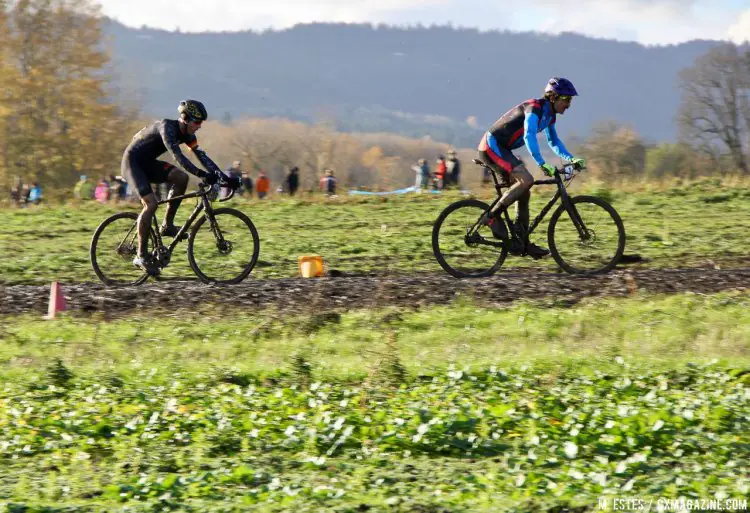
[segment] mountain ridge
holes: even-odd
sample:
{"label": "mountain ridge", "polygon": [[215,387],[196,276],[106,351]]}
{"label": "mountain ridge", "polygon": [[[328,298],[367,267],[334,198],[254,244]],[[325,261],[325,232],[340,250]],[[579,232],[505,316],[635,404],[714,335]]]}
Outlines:
{"label": "mountain ridge", "polygon": [[530,97],[539,97],[549,76],[568,76],[581,93],[563,119],[563,134],[586,136],[597,122],[612,121],[631,126],[650,141],[674,140],[677,134],[676,115],[679,104],[678,73],[720,41],[697,40],[675,45],[651,46],[565,33],[554,35],[526,32],[498,32],[443,26],[407,28],[382,25],[324,23],[301,24],[284,30],[187,33],[148,28],[135,29],[106,18],[104,28],[112,53],[118,93],[135,97],[146,115],[173,116],[176,103],[185,96],[204,100],[214,118],[228,120],[244,116],[281,117],[308,122],[326,120],[342,131],[387,131],[415,137],[426,136],[464,146],[474,145],[480,133],[506,110]]}

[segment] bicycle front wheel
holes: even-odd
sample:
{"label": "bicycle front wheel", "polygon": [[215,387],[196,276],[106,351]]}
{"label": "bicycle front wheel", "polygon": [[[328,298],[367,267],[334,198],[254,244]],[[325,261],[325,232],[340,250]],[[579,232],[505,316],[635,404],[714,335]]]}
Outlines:
{"label": "bicycle front wheel", "polygon": [[213,211],[213,217],[203,216],[192,229],[188,242],[188,260],[195,273],[203,283],[235,284],[245,279],[255,266],[259,255],[259,237],[256,229],[252,222],[243,212],[230,208],[221,208]]}
{"label": "bicycle front wheel", "polygon": [[[133,260],[136,256],[138,244],[137,225],[138,214],[131,212],[121,212],[113,215],[101,223],[93,235],[90,247],[90,259],[94,272],[103,283],[110,286],[139,285],[147,280],[149,274],[132,264]],[[150,234],[149,248],[155,247],[156,236],[152,228]]]}
{"label": "bicycle front wheel", "polygon": [[478,226],[479,218],[489,209],[489,205],[481,201],[473,199],[466,199],[451,204],[440,214],[433,226],[432,238],[433,252],[438,262],[445,271],[457,278],[488,277],[495,273],[505,260],[508,250],[507,245],[504,241],[494,238],[491,230],[487,225]]}
{"label": "bicycle front wheel", "polygon": [[588,196],[578,196],[571,199],[570,210],[566,209],[564,205],[557,209],[550,220],[548,231],[548,243],[553,258],[562,269],[571,274],[599,274],[608,272],[613,269],[622,257],[625,244],[625,229],[620,216],[610,204],[600,198]]}

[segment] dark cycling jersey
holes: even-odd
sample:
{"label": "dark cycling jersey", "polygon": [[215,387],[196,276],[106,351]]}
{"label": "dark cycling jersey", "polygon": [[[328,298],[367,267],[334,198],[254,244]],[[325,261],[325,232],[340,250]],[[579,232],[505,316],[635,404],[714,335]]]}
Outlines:
{"label": "dark cycling jersey", "polygon": [[156,159],[167,151],[182,168],[201,178],[209,174],[192,163],[180,150],[179,145],[185,143],[195,154],[202,165],[211,172],[221,174],[220,169],[206,154],[198,145],[197,136],[180,132],[179,121],[175,120],[163,119],[143,128],[135,135],[123,154],[121,166],[122,174],[136,189],[141,197],[153,192],[149,183],[162,183],[166,181],[169,172],[175,167],[168,163]]}
{"label": "dark cycling jersey", "polygon": [[555,129],[556,115],[549,100],[543,99],[530,99],[515,107],[504,114],[494,123],[483,137],[478,149],[482,151],[490,150],[497,155],[503,157],[511,152],[507,150],[513,150],[525,145],[537,164],[541,166],[545,162],[540,152],[536,135],[544,129],[549,146],[557,155],[566,160],[572,160],[573,158],[559,138]]}

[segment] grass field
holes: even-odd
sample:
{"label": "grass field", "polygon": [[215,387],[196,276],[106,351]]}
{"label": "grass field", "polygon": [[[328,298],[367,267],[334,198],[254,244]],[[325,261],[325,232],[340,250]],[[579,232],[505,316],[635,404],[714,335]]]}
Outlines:
{"label": "grass field", "polygon": [[750,414],[749,294],[738,292],[712,296],[678,295],[590,301],[568,308],[525,302],[502,310],[480,308],[467,303],[410,311],[360,311],[322,319],[307,316],[280,320],[270,313],[249,317],[232,311],[190,319],[187,311],[154,323],[158,315],[137,315],[104,323],[98,318],[63,318],[52,323],[27,316],[4,319],[0,400],[0,459],[7,471],[0,478],[0,499],[15,505],[8,511],[363,511],[548,511],[565,506],[594,510],[600,497],[633,496],[743,499],[750,490],[750,480],[742,472],[750,447],[745,421]]}
{"label": "grass field", "polygon": [[[228,204],[249,214],[261,236],[260,262],[251,276],[264,278],[296,275],[298,255],[314,253],[324,256],[330,267],[345,272],[364,272],[388,270],[441,272],[432,254],[431,243],[432,223],[442,209],[460,196],[448,194],[401,198],[341,199],[329,201],[279,200],[260,202],[233,201]],[[747,260],[746,235],[750,230],[750,190],[739,187],[720,186],[717,181],[706,181],[686,186],[654,191],[626,192],[573,186],[572,192],[598,194],[611,201],[624,220],[627,234],[626,252],[643,256],[651,267],[675,267],[718,263],[729,265]],[[7,283],[45,283],[55,279],[62,281],[87,281],[96,280],[88,260],[88,248],[93,231],[104,218],[117,211],[136,207],[107,207],[90,204],[2,210],[3,225],[0,229],[0,281]],[[179,247],[164,276],[193,276],[183,249]],[[551,259],[540,262],[509,258],[507,266],[555,269]],[[543,204],[543,199],[552,189],[539,187],[532,198],[532,216]],[[546,221],[533,239],[546,246]],[[178,222],[187,216],[192,207],[189,202],[182,206]]]}
{"label": "grass field", "polygon": [[[270,309],[250,312],[232,305],[210,304],[197,311],[141,310],[117,316],[72,312],[50,322],[30,314],[0,317],[0,512],[294,511],[299,512],[526,512],[599,511],[600,500],[627,497],[656,501],[660,498],[716,499],[727,512],[748,510],[750,444],[750,291],[736,290],[712,295],[635,293],[629,298],[590,298],[571,305],[550,298],[490,308],[461,296],[442,306],[371,309],[289,315]],[[295,276],[297,255],[315,252],[327,257],[330,267],[347,272],[440,272],[430,252],[431,221],[455,196],[380,200],[234,202],[252,217],[262,237],[261,261],[254,279]],[[587,190],[610,198],[626,222],[629,252],[647,258],[641,266],[744,265],[750,207],[745,189],[703,182],[680,188],[624,192]],[[2,211],[0,284],[95,280],[87,258],[88,241],[98,222],[115,210],[95,204]],[[173,276],[193,275],[180,251],[168,271]],[[554,264],[514,259],[508,265],[550,270]]]}

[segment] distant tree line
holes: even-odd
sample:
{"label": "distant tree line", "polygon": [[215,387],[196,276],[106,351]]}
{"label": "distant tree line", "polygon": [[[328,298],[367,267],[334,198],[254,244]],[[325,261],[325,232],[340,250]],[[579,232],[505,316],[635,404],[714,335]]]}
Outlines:
{"label": "distant tree line", "polygon": [[[110,78],[105,71],[109,58],[102,36],[102,20],[97,5],[90,0],[0,0],[0,182],[6,190],[15,176],[53,188],[72,187],[79,174],[101,175],[118,173],[121,153],[135,131],[146,122],[136,106],[127,106],[113,97]],[[590,162],[592,174],[603,180],[658,179],[674,176],[695,177],[730,171],[748,174],[750,163],[750,49],[726,43],[711,50],[680,74],[682,105],[679,116],[680,142],[659,144],[646,141],[633,130],[613,122],[600,123],[587,138],[571,145]],[[389,189],[413,183],[411,167],[418,158],[425,158],[432,164],[451,147],[428,137],[412,138],[387,134],[360,134],[336,132],[334,119],[312,125],[283,120],[237,119],[225,114],[223,122],[209,122],[199,134],[202,145],[219,164],[240,160],[244,169],[251,172],[265,171],[277,184],[292,165],[300,167],[302,188],[313,188],[325,169],[334,169],[342,186]],[[462,182],[471,188],[480,184],[480,173],[467,162],[474,154],[473,148],[459,149],[459,157],[465,161]],[[638,102],[637,96],[622,101]]]}

